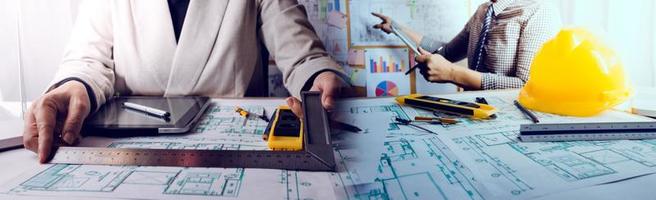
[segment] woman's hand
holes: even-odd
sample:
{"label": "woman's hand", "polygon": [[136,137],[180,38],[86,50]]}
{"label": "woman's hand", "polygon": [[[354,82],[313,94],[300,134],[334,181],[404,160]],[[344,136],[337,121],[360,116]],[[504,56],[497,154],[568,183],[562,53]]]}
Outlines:
{"label": "woman's hand", "polygon": [[388,34],[392,32],[392,20],[390,17],[383,15],[379,13],[371,13],[372,15],[377,17],[381,19],[383,21],[379,24],[377,24],[373,26],[375,29],[379,29],[383,31]]}
{"label": "woman's hand", "polygon": [[447,60],[442,56],[438,54],[432,54],[420,47],[419,50],[422,55],[416,57],[417,62],[426,64],[426,68],[421,69],[421,73],[428,81],[440,83],[450,83],[455,82],[454,73],[455,68],[452,63]]}

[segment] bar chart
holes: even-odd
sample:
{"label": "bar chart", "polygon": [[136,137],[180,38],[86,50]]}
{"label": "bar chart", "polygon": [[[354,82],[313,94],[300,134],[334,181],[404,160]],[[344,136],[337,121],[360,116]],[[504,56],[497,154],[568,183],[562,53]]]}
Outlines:
{"label": "bar chart", "polygon": [[393,72],[391,73],[398,72],[404,72],[406,69],[406,60],[402,59],[398,60],[391,56],[389,56],[386,58],[382,57],[384,56],[380,56],[376,59],[377,58],[371,58],[369,59],[369,63],[371,67],[371,73],[382,73]]}
{"label": "bar chart", "polygon": [[405,75],[405,71],[407,71],[410,65],[410,51],[406,48],[368,48],[364,50],[365,64],[367,75],[366,87],[367,87],[367,96],[392,96],[405,95],[411,92],[409,77]]}

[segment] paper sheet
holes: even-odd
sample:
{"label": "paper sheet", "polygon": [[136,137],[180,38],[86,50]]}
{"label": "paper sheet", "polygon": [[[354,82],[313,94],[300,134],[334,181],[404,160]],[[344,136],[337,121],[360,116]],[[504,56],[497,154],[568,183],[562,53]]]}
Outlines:
{"label": "paper sheet", "polygon": [[366,84],[367,92],[367,96],[371,97],[384,96],[392,96],[407,95],[411,93],[410,79],[404,74],[410,67],[409,49],[405,48],[399,48],[389,49],[377,48],[375,49],[369,49],[365,50],[365,69],[367,73],[367,80]]}
{"label": "paper sheet", "polygon": [[346,15],[338,11],[332,11],[328,13],[327,19],[327,23],[331,25],[342,29],[346,27],[347,18]]}
{"label": "paper sheet", "polygon": [[[27,172],[9,183],[2,186],[0,190],[8,195],[31,196],[45,196],[65,198],[94,198],[98,197],[111,198],[169,199],[242,199],[264,198],[269,199],[335,199],[328,173],[304,172],[281,170],[220,168],[147,167],[131,166],[109,166],[48,164]],[[244,118],[234,112],[234,106],[238,105],[252,112],[262,113],[265,108],[270,116],[276,106],[284,104],[282,100],[269,101],[265,100],[214,100],[214,105],[210,108],[193,133],[183,136],[141,137],[117,139],[97,138],[85,138],[81,146],[104,146],[118,148],[196,149],[238,149],[243,150],[266,149],[266,143],[260,138],[267,124],[256,117]]]}
{"label": "paper sheet", "polygon": [[[433,198],[464,199],[525,199],[539,197],[552,193],[587,187],[656,172],[656,140],[626,141],[628,140],[548,143],[520,143],[515,139],[520,123],[530,123],[511,103],[518,91],[445,95],[441,97],[471,101],[481,95],[500,110],[497,120],[477,121],[463,119],[460,124],[448,126],[436,125],[423,125],[437,134],[395,123],[394,118],[410,119],[416,115],[430,115],[430,112],[397,105],[392,98],[355,99],[340,101],[334,118],[362,127],[366,132],[353,137],[335,136],[335,150],[339,172],[333,173],[300,172],[280,170],[160,167],[61,165],[43,165],[37,170],[28,171],[0,188],[9,198],[50,196],[68,199],[79,199],[100,197],[111,198],[172,199],[233,199],[256,198],[279,199],[360,199],[365,198],[420,199]],[[236,104],[253,112],[266,111],[270,115],[275,107],[284,101],[250,100],[215,100],[215,104],[193,134],[179,136],[112,139],[90,138],[81,145],[142,148],[229,149],[264,149],[264,143],[259,139],[264,125],[255,119],[245,120],[232,111]],[[540,120],[547,122],[600,121],[643,121],[648,119],[621,112],[608,112],[598,118],[571,118],[539,113]],[[350,141],[343,144],[339,139]]]}
{"label": "paper sheet", "polygon": [[350,82],[353,86],[364,87],[366,86],[367,76],[367,74],[363,68],[354,67],[350,66],[346,66],[345,68],[344,66],[344,70],[347,74],[349,76]]}
{"label": "paper sheet", "polygon": [[[487,193],[484,187],[477,182],[469,169],[462,164],[437,136],[430,133],[395,123],[394,118],[409,119],[402,109],[389,98],[380,98],[376,99],[345,101],[338,105],[338,114],[346,115],[360,120],[359,126],[376,127],[366,131],[383,131],[383,135],[370,134],[362,137],[369,137],[366,147],[373,149],[383,149],[376,155],[367,154],[370,158],[355,164],[346,162],[354,157],[360,156],[358,152],[337,150],[337,159],[341,164],[338,169],[338,173],[333,174],[334,188],[338,199],[484,199]],[[379,143],[380,136],[384,136],[384,143]],[[369,161],[376,161],[372,167]]]}
{"label": "paper sheet", "polygon": [[[517,137],[520,124],[530,123],[511,102],[517,97],[517,92],[501,92],[494,95],[484,95],[489,103],[499,109],[498,119],[490,121],[478,121],[466,120],[458,125],[446,126],[436,126],[432,129],[440,133],[446,133],[439,136],[466,166],[470,166],[476,178],[483,183],[497,198],[508,199],[521,199],[537,197],[554,192],[584,187],[618,180],[644,174],[656,172],[656,140],[631,141],[625,140],[603,141],[555,142],[529,143],[518,142]],[[623,121],[646,121],[651,119],[616,111],[610,111],[596,117],[586,118],[565,117],[541,113],[537,114],[542,122],[612,122]],[[441,97],[473,101],[476,95],[445,95]]]}
{"label": "paper sheet", "polygon": [[351,46],[405,46],[402,41],[392,34],[386,34],[379,30],[373,28],[373,25],[380,23],[380,19],[370,14],[376,12],[389,16],[399,23],[409,27],[418,32],[431,37],[439,41],[448,42],[463,28],[468,18],[468,1],[445,1],[423,0],[404,1],[394,0],[370,0],[366,1],[358,0],[349,0],[350,18],[350,40]]}
{"label": "paper sheet", "polygon": [[342,64],[347,63],[348,52],[349,46],[348,46],[346,22],[348,18],[346,12],[346,0],[299,0],[299,3],[305,6],[309,20],[317,34],[323,43],[327,51],[338,63]]}
{"label": "paper sheet", "polygon": [[[373,199],[377,198],[408,199],[434,197],[447,199],[528,199],[559,192],[601,184],[656,172],[656,140],[632,141],[607,141],[551,143],[520,143],[515,139],[520,124],[531,122],[511,104],[517,95],[517,90],[504,92],[483,92],[440,96],[448,98],[473,102],[476,97],[486,97],[489,102],[500,110],[497,120],[485,121],[464,120],[460,124],[449,126],[433,125],[425,127],[439,134],[435,135],[386,121],[372,120],[367,124],[377,124],[388,128],[384,145],[385,147],[378,164],[376,178],[368,183],[362,182],[371,179],[355,178],[351,177],[349,165],[340,166],[340,173],[332,174],[337,197],[347,199]],[[408,119],[417,115],[430,116],[431,112],[396,105],[392,98],[378,98],[376,99],[348,101],[340,105],[340,112],[349,112],[353,114],[391,116]],[[649,119],[622,112],[611,111],[594,118],[577,118],[538,113],[541,121],[548,122],[644,121]],[[348,158],[349,154],[340,156]]]}
{"label": "paper sheet", "polygon": [[349,50],[348,59],[348,64],[351,65],[360,66],[364,66],[365,64],[364,50],[360,49],[351,49]]}

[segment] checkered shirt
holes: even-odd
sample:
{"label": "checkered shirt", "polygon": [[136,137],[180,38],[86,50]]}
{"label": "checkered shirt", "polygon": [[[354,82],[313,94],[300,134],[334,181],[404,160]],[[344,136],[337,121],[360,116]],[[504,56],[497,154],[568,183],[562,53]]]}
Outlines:
{"label": "checkered shirt", "polygon": [[[477,70],[482,73],[481,87],[485,90],[494,89],[521,88],[528,80],[531,63],[542,44],[555,35],[561,27],[559,13],[553,4],[539,0],[500,0],[493,5],[494,13],[494,18],[489,32],[487,41],[484,47],[483,65]],[[476,12],[467,23],[462,31],[448,43],[438,41],[424,36],[420,45],[426,50],[443,55],[448,60],[454,63],[467,57],[469,69],[474,69],[475,65],[474,61],[476,45],[478,41],[486,11],[492,2],[486,2],[479,6]]]}

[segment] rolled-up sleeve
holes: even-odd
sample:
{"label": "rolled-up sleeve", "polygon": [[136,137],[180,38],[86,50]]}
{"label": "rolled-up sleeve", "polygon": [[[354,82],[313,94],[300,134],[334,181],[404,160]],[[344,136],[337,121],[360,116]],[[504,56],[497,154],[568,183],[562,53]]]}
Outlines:
{"label": "rolled-up sleeve", "polygon": [[301,92],[308,81],[310,81],[315,74],[326,71],[331,71],[337,73],[340,77],[345,77],[342,69],[329,55],[307,19],[307,15],[304,7],[294,0],[260,0],[260,21],[261,25],[260,34],[265,45],[267,47],[283,75],[283,83],[293,96],[299,97]]}

